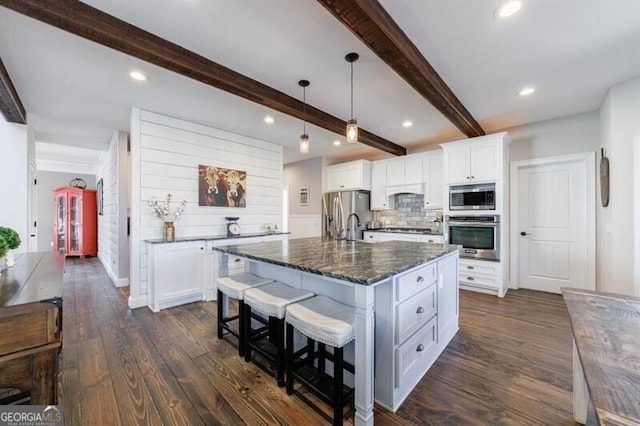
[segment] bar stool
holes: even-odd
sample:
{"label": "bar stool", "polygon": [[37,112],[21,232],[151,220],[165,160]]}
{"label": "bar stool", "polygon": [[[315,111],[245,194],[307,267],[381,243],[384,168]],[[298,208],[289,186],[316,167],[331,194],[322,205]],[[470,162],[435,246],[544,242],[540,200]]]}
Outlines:
{"label": "bar stool", "polygon": [[[284,322],[286,307],[291,304],[313,297],[313,292],[290,287],[278,281],[246,290],[244,296],[245,307],[244,312],[245,318],[244,322],[246,339],[245,348],[245,361],[251,362],[252,350],[257,351],[276,364],[276,377],[278,386],[284,386],[285,355],[284,340]],[[269,325],[253,330],[251,326],[252,309],[261,314],[269,317]],[[271,345],[262,345],[267,336]],[[275,345],[275,353],[270,351]]]}
{"label": "bar stool", "polygon": [[[344,361],[343,354],[344,346],[355,338],[355,308],[340,303],[326,296],[320,295],[286,307],[286,390],[289,395],[293,394],[294,378],[299,380],[302,385],[328,404],[333,408],[333,425],[342,425],[344,405],[353,404],[354,398],[354,389],[350,388],[345,392],[343,369],[355,374],[354,366]],[[307,345],[298,351],[294,351],[294,328],[307,337]],[[333,362],[333,379],[325,373],[325,358]],[[334,347],[333,354],[325,350],[327,345]],[[327,382],[332,385],[323,387],[322,384]],[[318,351],[315,350],[315,343],[318,343]],[[317,358],[317,368],[313,366]]]}
{"label": "bar stool", "polygon": [[[238,338],[238,352],[240,356],[244,356],[245,349],[244,322],[245,316],[243,315],[245,307],[244,300],[244,293],[248,289],[263,285],[274,281],[274,280],[260,277],[247,272],[224,277],[219,277],[217,281],[217,329],[218,339],[222,338],[225,330],[231,334]],[[224,307],[229,298],[238,299],[238,315],[230,316],[225,316],[225,312]],[[238,320],[238,327],[237,331],[230,327],[229,323],[234,320]]]}

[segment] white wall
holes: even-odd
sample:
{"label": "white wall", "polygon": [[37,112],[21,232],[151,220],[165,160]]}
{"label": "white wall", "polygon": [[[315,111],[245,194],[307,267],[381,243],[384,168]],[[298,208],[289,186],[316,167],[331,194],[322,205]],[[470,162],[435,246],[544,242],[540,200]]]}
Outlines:
{"label": "white wall", "polygon": [[[177,237],[188,237],[226,234],[226,216],[237,216],[243,233],[262,232],[266,223],[275,223],[282,228],[282,189],[283,183],[282,146],[142,110],[136,108],[132,110],[131,133],[131,234],[130,307],[139,307],[147,304],[146,253],[145,239],[161,238],[161,223],[153,217],[145,202],[154,196],[164,198],[170,192],[177,202],[184,199],[188,202],[185,212],[175,224]],[[198,168],[200,164],[247,171],[247,208],[240,208],[198,206]]]}
{"label": "white wall", "polygon": [[600,148],[600,124],[598,111],[585,113],[559,118],[507,129],[512,142],[510,146],[510,161],[515,161],[563,155],[594,151]]}
{"label": "white wall", "polygon": [[27,126],[8,122],[0,114],[0,226],[8,226],[20,234],[21,244],[16,252],[26,252],[28,248],[28,195],[30,189],[28,185],[28,147]]}
{"label": "white wall", "polygon": [[116,286],[123,286],[129,284],[129,246],[127,234],[128,181],[127,174],[128,161],[127,146],[128,135],[124,132],[116,131],[111,138],[108,151],[104,152],[100,159],[100,163],[96,177],[96,181],[102,179],[103,185],[103,214],[98,216],[98,257]]}
{"label": "white wall", "polygon": [[88,189],[95,189],[96,176],[82,174],[53,172],[38,170],[37,175],[37,221],[38,225],[37,240],[37,251],[48,251],[52,250],[52,246],[54,231],[54,209],[53,190],[61,186],[68,186],[69,182],[76,178],[81,178],[85,180]]}
{"label": "white wall", "polygon": [[640,133],[640,77],[638,77],[611,87],[600,110],[602,144],[610,161],[610,202],[608,207],[604,208],[599,204],[598,249],[599,253],[598,266],[598,290],[626,294],[634,294],[634,264],[633,227],[634,220],[633,187],[634,166],[633,161],[633,144],[634,136]]}
{"label": "white wall", "polygon": [[[321,235],[321,219],[322,210],[321,199],[323,191],[323,161],[321,157],[313,158],[288,164],[284,166],[283,176],[285,185],[289,186],[289,226],[290,238],[301,238]],[[299,190],[304,187],[309,187],[309,206],[301,206],[299,200]]]}

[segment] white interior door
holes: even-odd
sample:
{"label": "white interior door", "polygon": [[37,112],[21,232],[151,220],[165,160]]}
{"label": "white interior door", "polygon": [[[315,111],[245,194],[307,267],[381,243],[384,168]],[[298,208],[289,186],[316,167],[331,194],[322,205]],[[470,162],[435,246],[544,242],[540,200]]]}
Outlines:
{"label": "white interior door", "polygon": [[595,190],[595,183],[593,177],[593,154],[590,163],[586,157],[567,156],[565,160],[556,158],[549,162],[543,161],[517,167],[517,201],[516,210],[517,219],[514,230],[518,252],[517,281],[519,287],[555,293],[560,293],[562,287],[569,287],[595,289],[595,207],[592,194]]}

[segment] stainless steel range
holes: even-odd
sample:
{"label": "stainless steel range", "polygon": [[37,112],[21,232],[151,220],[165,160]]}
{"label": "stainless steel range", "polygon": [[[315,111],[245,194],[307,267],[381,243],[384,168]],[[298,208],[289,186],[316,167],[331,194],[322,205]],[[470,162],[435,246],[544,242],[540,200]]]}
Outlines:
{"label": "stainless steel range", "polygon": [[461,246],[459,250],[460,257],[500,261],[500,216],[496,215],[487,215],[485,216],[446,216],[445,241],[449,244],[453,244]]}

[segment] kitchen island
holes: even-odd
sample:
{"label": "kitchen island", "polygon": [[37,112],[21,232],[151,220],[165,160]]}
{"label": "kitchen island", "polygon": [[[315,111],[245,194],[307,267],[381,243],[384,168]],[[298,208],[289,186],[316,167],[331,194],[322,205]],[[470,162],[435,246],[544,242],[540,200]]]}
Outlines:
{"label": "kitchen island", "polygon": [[446,346],[458,329],[457,247],[440,244],[389,241],[378,243],[327,240],[320,237],[214,247],[221,253],[220,262],[225,265],[227,254],[246,258],[245,269],[260,276],[277,280],[294,287],[308,290],[331,297],[356,308],[355,341],[352,353],[346,352],[346,357],[357,360],[353,383],[355,387],[355,424],[372,426],[374,398],[382,406],[395,411]]}

